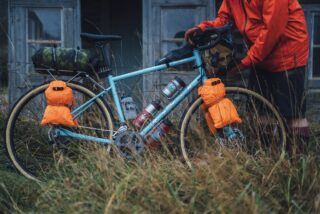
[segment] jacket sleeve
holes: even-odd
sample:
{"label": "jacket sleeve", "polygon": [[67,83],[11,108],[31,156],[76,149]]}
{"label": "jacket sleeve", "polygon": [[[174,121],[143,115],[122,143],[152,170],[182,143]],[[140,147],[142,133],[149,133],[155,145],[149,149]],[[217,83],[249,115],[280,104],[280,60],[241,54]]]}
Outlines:
{"label": "jacket sleeve", "polygon": [[249,67],[251,63],[254,64],[261,62],[270,54],[275,47],[279,40],[280,36],[284,33],[288,20],[288,0],[268,0],[264,1],[263,0],[262,18],[264,25],[257,38],[254,43],[249,50],[246,57],[242,60],[242,64],[246,67]]}
{"label": "jacket sleeve", "polygon": [[232,18],[229,7],[228,6],[227,0],[223,0],[223,1],[219,9],[218,13],[217,18],[211,21],[204,21],[197,26],[203,30],[209,27],[220,27],[226,25]]}

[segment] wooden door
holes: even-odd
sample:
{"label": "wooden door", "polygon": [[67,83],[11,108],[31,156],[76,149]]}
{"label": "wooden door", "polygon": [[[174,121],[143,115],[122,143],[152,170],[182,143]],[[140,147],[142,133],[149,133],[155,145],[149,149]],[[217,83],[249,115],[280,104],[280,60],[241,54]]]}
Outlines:
{"label": "wooden door", "polygon": [[24,93],[33,86],[41,83],[47,77],[35,73],[33,67],[30,57],[40,48],[46,46],[76,47],[80,45],[80,4],[79,0],[11,0],[9,3],[9,35],[10,39],[9,44],[9,100],[11,105]]}
{"label": "wooden door", "polygon": [[[158,59],[163,56],[171,50],[178,48],[183,40],[184,32],[188,29],[198,24],[204,20],[213,19],[215,12],[215,0],[144,0],[143,5],[143,66],[153,66]],[[152,98],[158,94],[162,87],[164,87],[167,82],[176,75],[187,81],[196,74],[189,71],[179,71],[173,72],[172,71],[159,74],[156,73],[144,76],[143,85],[144,98]]]}

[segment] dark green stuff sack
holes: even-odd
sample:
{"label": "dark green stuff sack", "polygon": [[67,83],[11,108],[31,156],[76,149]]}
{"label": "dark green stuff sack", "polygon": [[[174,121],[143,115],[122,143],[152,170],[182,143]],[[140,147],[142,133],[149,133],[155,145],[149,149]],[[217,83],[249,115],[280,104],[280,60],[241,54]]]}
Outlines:
{"label": "dark green stuff sack", "polygon": [[99,62],[99,57],[95,49],[83,49],[65,48],[45,47],[40,49],[32,56],[32,60],[34,65],[36,69],[52,69],[60,71],[80,71],[91,72],[97,69]]}

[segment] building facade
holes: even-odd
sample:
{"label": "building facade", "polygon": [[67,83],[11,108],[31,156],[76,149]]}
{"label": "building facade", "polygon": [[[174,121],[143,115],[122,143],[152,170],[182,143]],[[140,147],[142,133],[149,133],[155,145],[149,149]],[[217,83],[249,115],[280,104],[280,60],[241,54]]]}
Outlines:
{"label": "building facade", "polygon": [[[122,42],[112,44],[113,55],[114,73],[123,73],[143,67],[154,65],[155,61],[172,49],[179,47],[185,30],[206,19],[213,19],[222,0],[9,0],[8,8],[9,24],[9,57],[8,61],[9,77],[9,96],[12,103],[29,88],[45,80],[47,78],[34,72],[30,57],[39,47],[56,45],[63,47],[91,47],[80,39],[80,32],[87,32],[105,34],[118,34],[123,36]],[[310,36],[310,44],[311,50],[309,59],[307,84],[308,88],[315,90],[320,89],[320,0],[301,0],[307,19]],[[124,85],[130,89],[138,82],[138,87],[147,95],[165,84],[175,75],[179,75],[186,79],[193,73],[180,71],[173,72],[168,73],[148,75]]]}

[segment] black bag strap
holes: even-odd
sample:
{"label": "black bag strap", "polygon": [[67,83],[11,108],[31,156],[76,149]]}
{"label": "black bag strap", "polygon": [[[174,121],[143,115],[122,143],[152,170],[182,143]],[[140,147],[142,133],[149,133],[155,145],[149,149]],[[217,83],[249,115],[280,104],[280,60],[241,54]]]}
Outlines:
{"label": "black bag strap", "polygon": [[57,67],[57,57],[56,50],[57,46],[55,45],[54,45],[51,50],[52,50],[51,53],[52,51],[52,56],[51,63],[53,68],[56,69]]}
{"label": "black bag strap", "polygon": [[80,67],[79,62],[79,57],[80,51],[80,47],[79,46],[75,49],[74,50],[74,62],[73,60],[74,68],[77,70],[79,70],[79,65]]}

